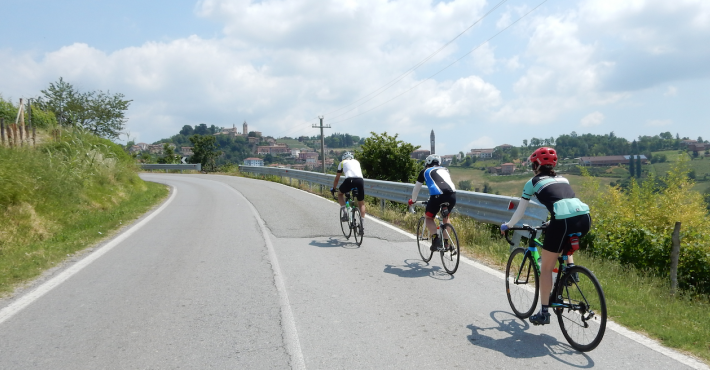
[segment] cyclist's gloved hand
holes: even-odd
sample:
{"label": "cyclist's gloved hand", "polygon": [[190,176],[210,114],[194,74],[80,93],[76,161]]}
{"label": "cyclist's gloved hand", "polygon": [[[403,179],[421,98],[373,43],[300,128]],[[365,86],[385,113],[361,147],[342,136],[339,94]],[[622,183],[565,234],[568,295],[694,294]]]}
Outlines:
{"label": "cyclist's gloved hand", "polygon": [[502,223],[504,224],[501,224],[500,228],[501,232],[507,231],[509,228],[509,227],[506,223]]}
{"label": "cyclist's gloved hand", "polygon": [[411,206],[415,203],[412,199],[409,199],[408,201],[408,205]]}
{"label": "cyclist's gloved hand", "polygon": [[330,191],[332,193],[336,192],[335,191],[335,188],[331,188]]}

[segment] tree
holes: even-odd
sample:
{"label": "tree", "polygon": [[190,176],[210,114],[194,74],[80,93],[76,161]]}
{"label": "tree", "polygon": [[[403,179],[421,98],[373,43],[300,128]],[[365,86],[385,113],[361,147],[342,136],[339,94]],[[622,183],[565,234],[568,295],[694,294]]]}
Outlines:
{"label": "tree", "polygon": [[69,83],[60,78],[56,83],[51,83],[47,90],[41,90],[43,96],[37,98],[37,104],[41,110],[52,111],[60,125],[78,127],[83,128],[98,136],[110,139],[118,139],[125,127],[127,120],[125,114],[132,100],[125,100],[123,93],[111,94],[110,92],[94,91],[83,93],[78,91]]}
{"label": "tree", "polygon": [[635,164],[634,155],[630,155],[629,158],[629,169],[630,175],[631,177],[635,176]]}
{"label": "tree", "polygon": [[640,179],[642,174],[642,164],[641,160],[640,155],[637,155],[636,160],[636,177]]}
{"label": "tree", "polygon": [[163,150],[164,156],[158,159],[158,163],[165,164],[179,164],[181,160],[181,156],[174,152],[174,145],[169,143],[163,143]]}
{"label": "tree", "polygon": [[192,135],[194,132],[194,130],[192,126],[190,125],[184,125],[182,129],[180,130],[179,134],[183,135],[188,136]]}
{"label": "tree", "polygon": [[193,145],[193,154],[190,158],[190,163],[201,163],[203,171],[216,171],[216,166],[215,162],[216,158],[222,154],[222,152],[217,150],[216,138],[212,135],[194,135],[189,138]]}
{"label": "tree", "polygon": [[420,147],[396,139],[398,135],[392,136],[388,136],[386,132],[380,135],[371,131],[371,136],[365,139],[360,149],[355,152],[355,157],[360,163],[363,171],[366,178],[407,183],[413,183],[424,165],[411,157],[411,153]]}
{"label": "tree", "polygon": [[97,91],[80,94],[79,101],[82,107],[77,111],[71,112],[76,125],[86,129],[98,136],[114,140],[118,139],[124,129],[127,119],[124,112],[128,110],[131,100],[124,100],[124,95],[119,93],[113,95],[109,92]]}
{"label": "tree", "polygon": [[462,180],[458,182],[458,189],[461,190],[466,191],[470,191],[472,188],[471,181],[469,180]]}

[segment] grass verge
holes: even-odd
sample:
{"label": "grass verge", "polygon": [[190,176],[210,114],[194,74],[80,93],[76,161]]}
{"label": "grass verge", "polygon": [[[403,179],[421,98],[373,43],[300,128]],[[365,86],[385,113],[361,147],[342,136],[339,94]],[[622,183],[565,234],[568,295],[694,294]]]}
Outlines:
{"label": "grass verge", "polygon": [[67,214],[59,211],[64,216],[58,222],[53,231],[54,236],[48,239],[20,245],[5,251],[0,262],[0,296],[12,291],[15,286],[37,277],[44,271],[58,264],[71,255],[106,238],[122,227],[130,224],[167,196],[168,190],[164,185],[153,183],[146,183],[145,189],[137,190],[127,195],[125,200],[111,208],[105,209],[88,209]]}

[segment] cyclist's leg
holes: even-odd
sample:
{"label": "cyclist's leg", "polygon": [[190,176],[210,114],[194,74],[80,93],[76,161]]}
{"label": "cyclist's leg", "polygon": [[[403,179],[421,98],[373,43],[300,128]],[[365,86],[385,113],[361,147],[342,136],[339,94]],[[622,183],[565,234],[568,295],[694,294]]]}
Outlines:
{"label": "cyclist's leg", "polygon": [[358,206],[361,215],[361,219],[364,221],[366,214],[365,204],[364,199],[365,195],[364,184],[364,180],[361,178],[353,178],[352,181],[352,186],[357,189],[357,196]]}
{"label": "cyclist's leg", "polygon": [[450,223],[449,216],[453,210],[456,204],[456,194],[454,193],[449,193],[451,194],[446,194],[443,196],[443,202],[445,202],[449,203],[448,207],[448,214],[444,217],[442,218],[444,223]]}
{"label": "cyclist's leg", "polygon": [[338,187],[338,200],[341,206],[341,207],[345,206],[345,199],[344,194],[352,189],[352,185],[351,184],[352,180],[350,179],[345,179],[342,184]]}

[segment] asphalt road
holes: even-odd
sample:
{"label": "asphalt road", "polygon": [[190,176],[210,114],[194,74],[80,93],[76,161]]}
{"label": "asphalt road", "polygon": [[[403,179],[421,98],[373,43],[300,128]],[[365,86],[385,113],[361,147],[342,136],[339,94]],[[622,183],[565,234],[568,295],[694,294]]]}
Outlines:
{"label": "asphalt road", "polygon": [[168,184],[176,189],[166,205],[120,239],[106,243],[84,259],[55,272],[35,292],[29,290],[0,303],[0,369],[284,369],[288,368],[333,369],[433,368],[520,369],[579,368],[627,369],[632,368],[659,369],[707,368],[692,359],[647,343],[643,338],[609,329],[598,349],[582,354],[569,347],[556,324],[536,328],[514,317],[509,308],[501,275],[471,262],[461,264],[454,278],[445,273],[436,257],[428,265],[421,262],[412,237],[371,219],[367,220],[365,242],[359,247],[341,235],[337,204],[293,188],[269,182],[225,176],[143,174],[143,179]]}

